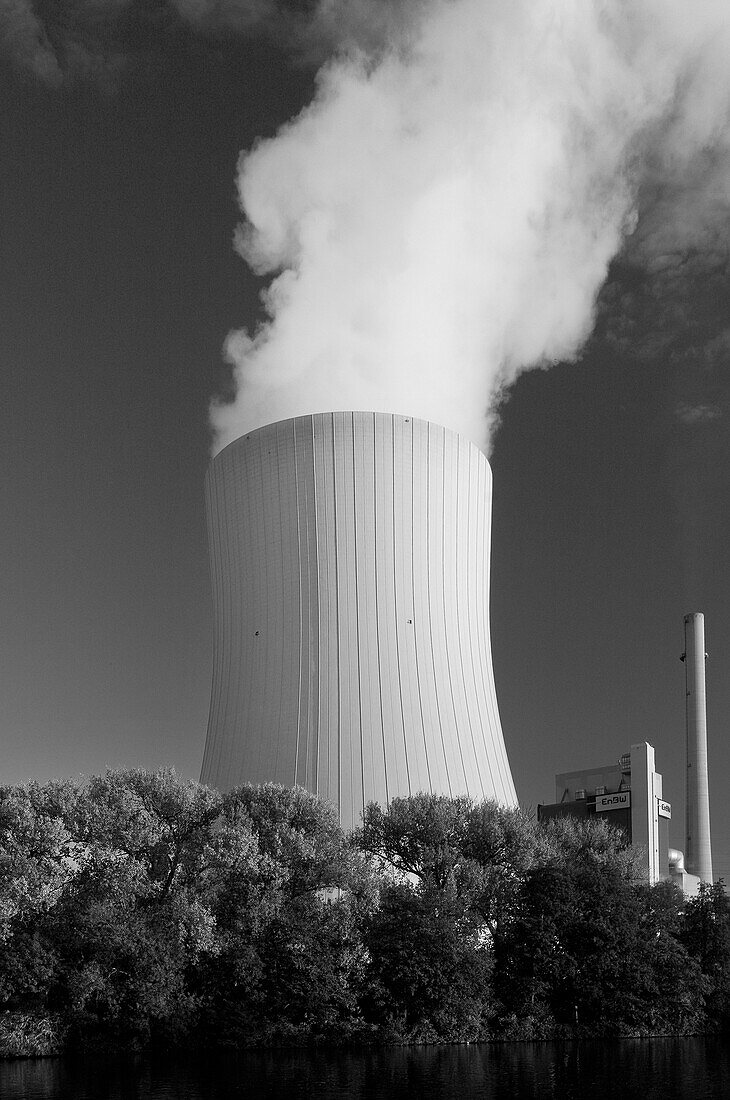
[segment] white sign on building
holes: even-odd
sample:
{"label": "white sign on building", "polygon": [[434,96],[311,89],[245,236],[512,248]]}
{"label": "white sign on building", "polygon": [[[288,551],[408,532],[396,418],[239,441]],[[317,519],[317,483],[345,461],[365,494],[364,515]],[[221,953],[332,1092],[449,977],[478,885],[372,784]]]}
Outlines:
{"label": "white sign on building", "polygon": [[630,808],[630,791],[621,791],[611,794],[596,796],[595,808],[597,813],[605,812],[615,810]]}

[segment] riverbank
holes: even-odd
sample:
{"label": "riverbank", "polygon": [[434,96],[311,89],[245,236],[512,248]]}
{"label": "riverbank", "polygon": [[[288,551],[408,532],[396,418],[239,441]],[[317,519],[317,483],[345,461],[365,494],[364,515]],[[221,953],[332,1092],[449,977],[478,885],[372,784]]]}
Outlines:
{"label": "riverbank", "polygon": [[717,1036],[610,1041],[462,1044],[351,1050],[276,1051],[203,1054],[176,1052],[154,1055],[92,1055],[0,1061],[0,1096],[5,1100],[114,1100],[131,1096],[139,1100],[271,1100],[342,1100],[452,1100],[561,1100],[573,1096],[593,1096],[619,1091],[622,1100],[693,1100],[727,1096],[730,1079],[730,1044]]}
{"label": "riverbank", "polygon": [[[404,1040],[369,1030],[368,1036],[339,1042],[310,1037],[299,1041],[281,1039],[271,1042],[248,1043],[243,1039],[236,1048],[229,1044],[217,1045],[197,1035],[188,1035],[178,1044],[150,1044],[145,1047],[137,1040],[130,1042],[116,1042],[108,1037],[79,1043],[78,1038],[71,1039],[68,1026],[60,1015],[49,1015],[8,1010],[0,1013],[0,1060],[52,1057],[84,1053],[122,1057],[133,1055],[157,1056],[162,1053],[218,1050],[224,1057],[236,1052],[301,1051],[384,1050],[402,1048],[436,1047],[548,1042],[608,1042],[650,1039],[680,1039],[700,1036],[683,1033],[653,1032],[639,1029],[622,1033],[608,1031],[602,1035],[579,1027],[554,1026],[550,1035],[544,1029],[530,1028],[523,1022],[509,1030],[505,1029],[476,1040]],[[708,1037],[718,1034],[714,1031],[703,1033]]]}

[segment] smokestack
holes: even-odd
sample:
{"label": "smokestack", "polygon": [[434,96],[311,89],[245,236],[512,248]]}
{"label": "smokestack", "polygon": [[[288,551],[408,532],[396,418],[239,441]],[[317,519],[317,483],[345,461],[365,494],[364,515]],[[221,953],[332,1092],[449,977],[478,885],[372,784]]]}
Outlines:
{"label": "smokestack", "polygon": [[701,881],[712,882],[707,749],[704,617],[702,613],[691,613],[684,616],[685,642],[686,706],[686,751],[687,771],[686,794],[686,838],[685,859],[687,871],[699,877]]}
{"label": "smokestack", "polygon": [[515,791],[503,739],[493,678],[488,616],[492,470],[478,448],[447,428],[409,417],[378,413],[340,412],[298,417],[255,430],[230,444],[214,458],[208,474],[207,495],[215,612],[214,676],[202,781],[225,790],[247,781],[301,785],[338,805],[343,827],[358,826],[365,804],[421,792],[494,799],[515,806]]}

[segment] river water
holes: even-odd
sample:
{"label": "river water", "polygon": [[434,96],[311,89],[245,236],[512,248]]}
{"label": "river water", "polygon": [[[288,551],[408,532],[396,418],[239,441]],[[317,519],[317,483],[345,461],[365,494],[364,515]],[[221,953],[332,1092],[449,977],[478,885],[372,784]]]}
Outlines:
{"label": "river water", "polygon": [[613,1042],[489,1044],[417,1047],[364,1051],[281,1051],[200,1057],[57,1058],[0,1061],[0,1100],[260,1100],[296,1100],[304,1097],[325,1100],[516,1100],[523,1098],[555,1100],[697,1100],[730,1097],[730,1042],[701,1037],[689,1039],[626,1040]]}

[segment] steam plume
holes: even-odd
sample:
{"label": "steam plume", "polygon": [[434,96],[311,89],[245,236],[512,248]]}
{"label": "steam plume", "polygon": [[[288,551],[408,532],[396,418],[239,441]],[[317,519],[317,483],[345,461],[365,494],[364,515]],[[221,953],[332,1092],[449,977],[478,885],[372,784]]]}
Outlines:
{"label": "steam plume", "polygon": [[[256,272],[271,279],[262,297],[269,319],[254,332],[233,332],[226,345],[236,381],[236,399],[212,410],[218,447],[261,423],[322,409],[363,408],[407,413],[445,423],[484,444],[494,428],[500,396],[522,370],[575,356],[591,330],[595,300],[610,262],[639,221],[642,263],[670,266],[683,249],[709,241],[718,209],[727,210],[730,22],[724,0],[701,0],[691,8],[674,0],[436,0],[399,9],[411,19],[388,54],[362,52],[333,60],[320,73],[315,101],[276,135],[242,157],[239,169],[240,200],[246,218],[237,247]],[[699,155],[713,165],[713,187],[696,173]]]}

